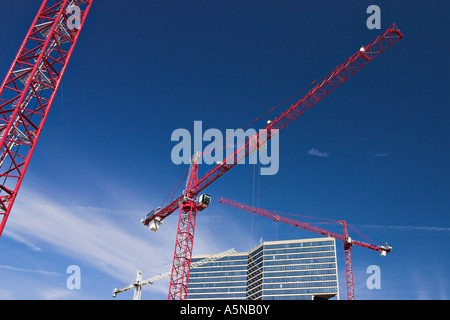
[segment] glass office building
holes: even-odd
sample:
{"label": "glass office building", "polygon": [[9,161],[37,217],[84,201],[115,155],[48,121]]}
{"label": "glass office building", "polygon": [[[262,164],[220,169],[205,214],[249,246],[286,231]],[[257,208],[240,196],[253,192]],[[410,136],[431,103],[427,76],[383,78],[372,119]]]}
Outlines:
{"label": "glass office building", "polygon": [[[317,299],[327,299],[335,297],[339,300],[335,240],[331,238],[315,238],[283,241],[264,242],[249,252],[234,254],[196,268],[191,269],[189,281],[188,299],[198,299],[207,300],[211,299],[266,300]],[[192,262],[205,258],[205,256],[193,257]]]}

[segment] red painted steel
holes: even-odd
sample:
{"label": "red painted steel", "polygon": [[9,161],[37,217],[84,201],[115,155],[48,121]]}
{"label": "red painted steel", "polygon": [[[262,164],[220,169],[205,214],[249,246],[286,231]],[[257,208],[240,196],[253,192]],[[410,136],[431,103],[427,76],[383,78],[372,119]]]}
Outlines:
{"label": "red painted steel", "polygon": [[[272,135],[272,130],[275,129],[279,132],[334,90],[392,45],[403,37],[395,23],[384,32],[372,42],[363,48],[365,50],[359,50],[344,62],[335,68],[323,78],[299,100],[293,104],[261,131],[251,138],[231,155],[204,175],[197,183],[193,192],[199,193],[236,165],[240,161],[248,156],[256,148],[252,148],[252,144],[256,141],[263,143],[270,139]],[[143,221],[144,225],[148,225],[150,221],[157,217],[163,220],[175,211],[180,205],[183,199],[182,195],[163,208],[155,215]],[[266,137],[261,136],[265,133]]]}
{"label": "red painted steel", "polygon": [[[354,242],[346,239],[350,239],[347,228],[346,222],[343,220],[343,232],[345,237],[343,246],[344,250],[345,273],[346,277],[347,291],[347,296],[348,300],[355,300],[354,284],[353,279],[352,257],[351,256],[351,248],[354,244]],[[371,249],[379,251],[375,246]]]}
{"label": "red painted steel", "polygon": [[[0,194],[0,236],[3,231],[39,138],[59,86],[92,3],[92,0],[44,0],[0,88]],[[71,6],[76,6],[79,10],[79,16],[75,15],[73,10],[67,10]]]}
{"label": "red painted steel", "polygon": [[188,187],[183,194],[155,214],[147,217],[141,222],[146,226],[157,217],[162,221],[180,207],[179,223],[169,291],[169,299],[186,299],[187,294],[190,266],[190,258],[192,254],[192,249],[195,227],[196,212],[195,202],[186,201],[186,193],[194,197],[245,158],[261,144],[267,142],[270,138],[288,125],[338,87],[403,36],[395,24],[394,24],[375,40],[363,49],[359,50],[344,62],[331,71],[327,76],[319,81],[316,81],[317,85],[304,96],[285,111],[261,131],[252,137],[232,154],[202,177],[193,183],[189,180]]}
{"label": "red painted steel", "polygon": [[309,231],[339,240],[343,242],[345,265],[345,272],[347,287],[347,296],[349,300],[355,300],[351,252],[351,247],[354,245],[380,252],[384,250],[387,254],[393,249],[388,246],[377,246],[358,241],[352,240],[349,236],[347,228],[347,223],[344,221],[339,221],[343,226],[343,234],[340,234],[302,222],[286,217],[272,211],[258,208],[244,204],[225,198],[221,198],[220,203],[251,213],[259,215],[264,217]]}

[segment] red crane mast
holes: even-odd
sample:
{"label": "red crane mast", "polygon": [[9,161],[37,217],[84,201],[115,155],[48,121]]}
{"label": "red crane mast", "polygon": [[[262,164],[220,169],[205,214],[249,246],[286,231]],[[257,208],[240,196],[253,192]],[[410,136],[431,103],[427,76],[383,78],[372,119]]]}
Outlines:
{"label": "red crane mast", "polygon": [[0,88],[0,224],[0,237],[3,231],[39,138],[61,81],[92,3],[92,0],[44,0]]}
{"label": "red crane mast", "polygon": [[351,254],[351,247],[355,245],[368,249],[378,251],[383,256],[392,251],[392,248],[386,244],[382,245],[373,245],[351,239],[348,232],[346,221],[339,221],[343,226],[343,234],[341,234],[317,227],[307,223],[298,221],[284,216],[272,211],[254,207],[231,200],[225,198],[221,198],[220,203],[248,212],[271,219],[277,222],[281,222],[290,225],[306,230],[342,241],[344,250],[346,282],[347,284],[347,296],[350,301],[355,299],[353,279],[352,261]]}
{"label": "red crane mast", "polygon": [[[158,229],[161,222],[170,215],[178,208],[180,208],[179,224],[176,241],[169,292],[169,299],[186,299],[187,293],[192,247],[195,229],[195,221],[198,208],[204,209],[205,203],[197,200],[197,195],[261,145],[263,145],[275,134],[286,127],[295,120],[364,67],[397,41],[402,39],[403,35],[394,23],[373,41],[366,46],[362,46],[359,50],[321,79],[314,82],[315,86],[311,89],[300,99],[289,107],[274,120],[268,123],[263,130],[246,140],[246,142],[233,153],[205,174],[202,178],[198,179],[198,155],[194,156],[186,188],[182,195],[172,201],[163,208],[154,209],[140,221],[154,231]],[[210,196],[202,195],[200,200],[205,200],[209,204]]]}

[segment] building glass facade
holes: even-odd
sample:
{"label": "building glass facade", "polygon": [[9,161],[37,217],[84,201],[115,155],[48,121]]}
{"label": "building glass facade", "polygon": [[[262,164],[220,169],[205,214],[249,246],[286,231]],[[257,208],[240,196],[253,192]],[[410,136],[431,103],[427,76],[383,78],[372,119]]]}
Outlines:
{"label": "building glass facade", "polygon": [[[237,253],[206,264],[198,268],[191,269],[187,299],[200,299],[205,300],[214,299],[263,300],[318,299],[328,299],[334,297],[339,298],[335,242],[334,238],[315,238],[297,240],[264,242],[249,252],[243,253]],[[205,255],[192,258],[192,262],[204,259]]]}

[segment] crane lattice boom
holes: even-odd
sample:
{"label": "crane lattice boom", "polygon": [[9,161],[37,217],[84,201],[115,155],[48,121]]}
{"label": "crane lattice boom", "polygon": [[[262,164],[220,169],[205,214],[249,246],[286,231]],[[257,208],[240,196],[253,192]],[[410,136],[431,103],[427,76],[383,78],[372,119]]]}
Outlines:
{"label": "crane lattice boom", "polygon": [[172,201],[162,209],[158,208],[140,221],[152,230],[157,230],[161,222],[178,208],[180,208],[179,220],[169,292],[169,299],[186,299],[190,267],[190,260],[192,255],[196,216],[199,210],[204,208],[198,205],[197,195],[260,146],[265,144],[272,136],[284,128],[338,87],[392,45],[403,37],[398,27],[394,24],[367,46],[361,48],[344,62],[332,70],[326,77],[321,80],[299,100],[282,113],[273,121],[268,123],[266,127],[250,138],[232,154],[218,164],[201,178],[198,178],[198,168],[197,155],[193,160],[193,164],[188,180],[187,187],[181,196]]}
{"label": "crane lattice boom", "polygon": [[[344,242],[348,241],[348,235],[334,232],[303,222],[293,219],[287,217],[279,214],[273,211],[263,209],[254,207],[228,199],[222,197],[219,202],[226,205],[245,211],[268,218],[273,220],[279,222],[290,225],[309,231],[329,237],[331,237]],[[359,246],[368,249],[380,252],[384,252],[388,253],[392,250],[388,247],[381,245],[377,246],[362,242],[361,241],[351,240],[352,245]],[[340,223],[344,225],[345,221],[340,221]]]}
{"label": "crane lattice boom", "polygon": [[278,222],[280,222],[322,235],[334,238],[343,242],[345,266],[345,273],[347,285],[347,295],[349,300],[355,300],[353,279],[353,275],[351,253],[351,247],[355,245],[368,249],[380,252],[382,257],[383,256],[392,251],[392,247],[388,246],[387,244],[383,245],[373,245],[358,241],[352,240],[348,233],[347,224],[345,221],[339,221],[343,226],[344,233],[342,234],[337,233],[302,222],[289,218],[272,211],[254,207],[221,197],[220,203],[248,212],[268,218]]}

